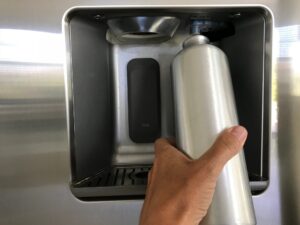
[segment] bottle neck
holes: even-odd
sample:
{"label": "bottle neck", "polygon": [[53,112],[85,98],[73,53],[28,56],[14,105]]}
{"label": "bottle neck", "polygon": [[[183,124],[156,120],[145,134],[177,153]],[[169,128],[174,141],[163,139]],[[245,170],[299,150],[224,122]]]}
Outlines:
{"label": "bottle neck", "polygon": [[186,48],[192,46],[204,44],[208,44],[209,43],[209,39],[208,38],[204,36],[199,34],[194,34],[196,35],[193,35],[187,38],[183,43],[183,48]]}

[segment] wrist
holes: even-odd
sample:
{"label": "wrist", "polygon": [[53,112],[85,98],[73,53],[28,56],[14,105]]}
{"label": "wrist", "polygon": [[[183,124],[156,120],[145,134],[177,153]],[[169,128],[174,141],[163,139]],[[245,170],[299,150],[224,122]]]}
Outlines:
{"label": "wrist", "polygon": [[172,212],[172,210],[157,210],[157,212],[151,215],[147,215],[147,218],[143,218],[140,222],[139,225],[198,225],[198,223],[193,223],[190,217],[189,219],[186,212]]}

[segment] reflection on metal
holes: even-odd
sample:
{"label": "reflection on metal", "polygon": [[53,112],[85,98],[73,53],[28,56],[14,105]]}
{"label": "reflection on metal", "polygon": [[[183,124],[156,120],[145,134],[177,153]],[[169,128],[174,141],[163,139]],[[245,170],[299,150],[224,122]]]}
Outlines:
{"label": "reflection on metal", "polygon": [[281,182],[280,182],[282,205],[285,206],[282,210],[282,224],[300,224],[300,218],[299,214],[300,206],[300,178],[298,174],[300,170],[299,162],[300,156],[300,142],[298,136],[300,132],[300,79],[300,25],[281,27],[278,29],[280,41],[280,52],[277,63],[278,81],[278,131],[278,138],[280,173]]}
{"label": "reflection on metal", "polygon": [[[45,39],[41,38],[40,32],[31,31],[28,37],[25,30],[17,31],[9,30],[10,35],[5,35],[1,29],[0,38],[0,159],[0,224],[9,225],[23,224],[28,225],[42,224],[46,225],[61,224],[71,224],[75,225],[86,224],[92,225],[107,224],[113,225],[122,224],[138,224],[138,218],[142,201],[92,202],[84,203],[74,198],[70,192],[68,184],[70,174],[65,121],[62,46],[55,38],[62,39],[62,34],[45,33]],[[273,61],[278,83],[278,136],[274,129],[272,136],[270,175],[270,183],[268,189],[259,196],[254,197],[254,202],[258,225],[293,225],[300,224],[299,212],[300,206],[300,180],[298,174],[300,170],[300,141],[299,137],[300,129],[300,107],[298,71],[297,67],[300,63],[297,58],[298,50],[287,58],[279,57]],[[25,29],[39,29],[44,31],[61,30],[60,25],[63,12],[74,4],[95,4],[94,1],[60,2],[54,5],[50,2],[26,1],[26,5],[15,1],[3,1],[0,8],[1,16],[1,27]],[[284,1],[282,6],[279,10],[274,2],[279,2],[267,0],[263,2],[275,12],[293,6],[295,13],[300,5],[300,1]],[[287,35],[291,39],[295,33],[299,31],[299,26],[280,27],[279,31],[285,30],[285,34],[281,36],[277,51],[287,44],[282,38]],[[292,13],[282,18],[279,13],[275,13],[275,23],[280,24],[292,25],[291,20],[295,21],[296,15]],[[188,1],[186,4],[207,4],[208,0]],[[216,3],[225,4],[233,1],[221,1],[217,0]],[[170,4],[168,1],[155,1],[161,4]],[[125,4],[133,4],[137,2],[128,0]],[[106,2],[99,0],[96,4],[103,4]],[[179,1],[174,1],[172,4],[183,4]],[[261,1],[249,1],[249,3],[261,3]],[[36,12],[31,12],[33,5]],[[272,119],[273,126],[277,119]],[[116,4],[121,1],[111,1]],[[15,47],[10,43],[14,41]]]}
{"label": "reflection on metal", "polygon": [[61,64],[63,61],[63,39],[61,34],[49,33],[45,32],[41,32],[26,30],[0,29],[0,61],[19,62],[38,63]]}
{"label": "reflection on metal", "polygon": [[291,77],[292,75],[293,81],[291,84],[291,92],[293,96],[300,96],[300,25],[295,25],[291,26],[283,27],[278,28],[280,39],[280,50],[279,59],[284,60],[289,63],[291,67],[289,68],[291,69],[290,73]]}

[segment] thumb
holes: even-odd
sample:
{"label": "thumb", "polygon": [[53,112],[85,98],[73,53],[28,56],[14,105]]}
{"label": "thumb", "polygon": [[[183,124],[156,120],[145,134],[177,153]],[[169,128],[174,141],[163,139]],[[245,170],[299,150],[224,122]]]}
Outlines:
{"label": "thumb", "polygon": [[213,165],[208,165],[215,170],[218,174],[222,169],[227,162],[241,150],[246,140],[248,134],[246,129],[244,127],[240,126],[234,126],[223,131],[218,137],[212,146],[203,156],[198,159],[200,161],[205,158],[207,163],[211,164]]}

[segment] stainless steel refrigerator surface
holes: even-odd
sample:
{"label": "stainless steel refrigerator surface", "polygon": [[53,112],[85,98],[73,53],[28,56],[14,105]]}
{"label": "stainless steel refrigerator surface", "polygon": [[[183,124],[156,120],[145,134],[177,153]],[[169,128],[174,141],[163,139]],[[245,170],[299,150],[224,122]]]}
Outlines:
{"label": "stainless steel refrigerator surface", "polygon": [[[119,1],[79,1],[37,1],[33,0],[13,1],[4,0],[0,2],[0,191],[0,225],[27,225],[80,224],[98,225],[137,224],[142,202],[142,200],[92,201],[81,201],[70,192],[71,172],[68,144],[65,103],[64,68],[65,56],[69,54],[64,52],[64,38],[61,27],[63,14],[70,8],[75,6],[88,5],[95,8],[110,4],[116,7],[129,7],[129,5],[139,5],[146,8],[157,4],[169,7],[184,4],[180,1],[139,1],[135,0]],[[258,195],[252,196],[258,225],[293,225],[300,224],[300,177],[298,173],[300,169],[300,143],[298,135],[300,131],[300,78],[299,59],[300,27],[299,0],[253,0],[246,2],[238,0],[231,1],[227,0],[223,1],[188,0],[183,3],[192,8],[203,6],[210,7],[247,7],[251,4],[267,6],[273,13],[274,27],[273,46],[266,42],[265,49],[273,48],[272,54],[266,57],[272,57],[272,102],[271,100],[272,115],[269,152],[269,180],[267,189]],[[231,17],[239,17],[239,13],[234,13]],[[122,47],[117,47],[114,51],[122,51]],[[149,47],[149,54],[155,55]],[[165,72],[169,69],[164,67]]]}

